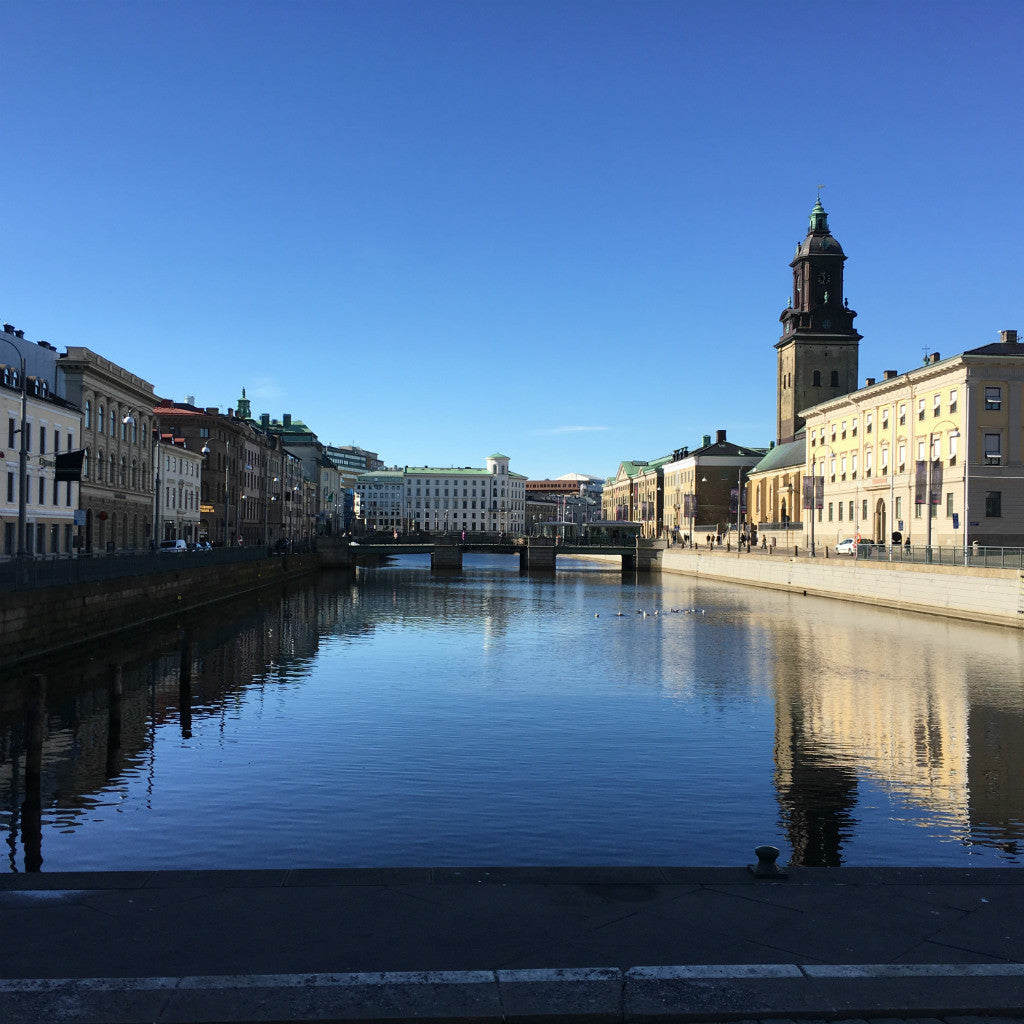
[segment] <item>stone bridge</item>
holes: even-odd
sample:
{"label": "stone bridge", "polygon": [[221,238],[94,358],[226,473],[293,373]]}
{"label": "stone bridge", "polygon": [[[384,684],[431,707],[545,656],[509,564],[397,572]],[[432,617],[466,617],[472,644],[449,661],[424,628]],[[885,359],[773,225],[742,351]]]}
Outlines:
{"label": "stone bridge", "polygon": [[618,556],[624,572],[647,572],[659,568],[664,542],[639,540],[626,545],[609,545],[556,543],[552,538],[518,537],[501,540],[474,541],[471,537],[464,541],[454,536],[439,536],[419,542],[408,540],[387,541],[363,540],[351,543],[330,537],[318,537],[317,547],[324,567],[350,567],[401,554],[430,553],[432,571],[461,571],[464,554],[493,553],[518,556],[520,572],[554,572],[559,555]]}

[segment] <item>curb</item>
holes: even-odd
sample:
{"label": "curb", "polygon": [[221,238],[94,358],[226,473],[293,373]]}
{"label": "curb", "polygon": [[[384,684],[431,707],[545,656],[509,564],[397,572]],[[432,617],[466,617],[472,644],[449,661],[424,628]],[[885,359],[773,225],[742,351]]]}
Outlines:
{"label": "curb", "polygon": [[235,1024],[300,1021],[384,1023],[414,1020],[434,1024],[565,1024],[667,1024],[671,1022],[748,1020],[752,1018],[871,1018],[907,1016],[998,1015],[1024,1017],[1024,964],[826,965],[756,964],[577,969],[205,976],[162,978],[0,979],[0,1018],[7,1024],[37,1024],[41,1019],[71,1024],[167,1024],[202,1021]]}

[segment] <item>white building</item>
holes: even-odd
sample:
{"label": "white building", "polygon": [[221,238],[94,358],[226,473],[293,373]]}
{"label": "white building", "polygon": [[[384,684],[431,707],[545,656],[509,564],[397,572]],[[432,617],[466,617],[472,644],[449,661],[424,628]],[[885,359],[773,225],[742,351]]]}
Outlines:
{"label": "white building", "polygon": [[[0,430],[0,473],[4,474],[0,499],[0,556],[17,555],[19,539],[22,386],[25,390],[25,523],[24,550],[30,555],[70,553],[75,545],[75,512],[79,506],[79,482],[56,480],[55,463],[57,454],[75,450],[81,445],[82,417],[79,408],[56,394],[54,386],[56,351],[46,343],[33,344],[8,323],[0,335]],[[26,374],[22,380],[23,361]]]}
{"label": "white building", "polygon": [[201,480],[202,467],[204,459],[202,453],[188,449],[182,445],[163,440],[156,447],[156,461],[159,478],[158,489],[159,499],[157,504],[154,534],[158,541],[183,539],[191,544],[199,539]]}
{"label": "white building", "polygon": [[480,532],[518,534],[525,532],[525,476],[509,472],[509,458],[499,453],[489,456],[484,467],[408,467],[361,475],[356,484],[356,516],[364,528],[405,532]]}

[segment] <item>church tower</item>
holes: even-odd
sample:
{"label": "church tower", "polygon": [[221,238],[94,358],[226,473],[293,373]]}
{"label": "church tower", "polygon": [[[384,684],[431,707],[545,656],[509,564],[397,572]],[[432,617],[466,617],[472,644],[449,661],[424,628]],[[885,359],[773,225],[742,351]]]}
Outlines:
{"label": "church tower", "polygon": [[779,443],[787,443],[803,430],[804,423],[799,411],[824,401],[856,390],[858,374],[858,345],[861,335],[852,327],[856,312],[849,308],[844,296],[843,267],[846,257],[840,245],[830,233],[826,214],[819,197],[811,213],[809,230],[790,264],[793,271],[793,289],[790,304],[779,317],[784,330],[777,344],[777,438]]}

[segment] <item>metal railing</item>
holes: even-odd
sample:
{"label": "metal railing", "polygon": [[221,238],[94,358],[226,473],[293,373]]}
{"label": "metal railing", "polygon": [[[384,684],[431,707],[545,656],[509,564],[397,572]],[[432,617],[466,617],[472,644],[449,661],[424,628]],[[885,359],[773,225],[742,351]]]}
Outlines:
{"label": "metal railing", "polygon": [[104,581],[129,577],[137,577],[177,570],[254,561],[274,556],[264,545],[236,548],[216,548],[206,551],[188,551],[177,553],[154,551],[129,551],[101,554],[66,556],[37,556],[26,559],[11,559],[0,563],[0,591],[9,592]]}
{"label": "metal railing", "polygon": [[856,556],[860,560],[902,562],[983,568],[1017,569],[1024,568],[1024,548],[1016,547],[985,546],[969,547],[965,555],[963,547],[950,545],[944,546],[933,545],[929,548],[923,545],[912,546],[892,545],[891,549],[885,545],[860,543]]}

